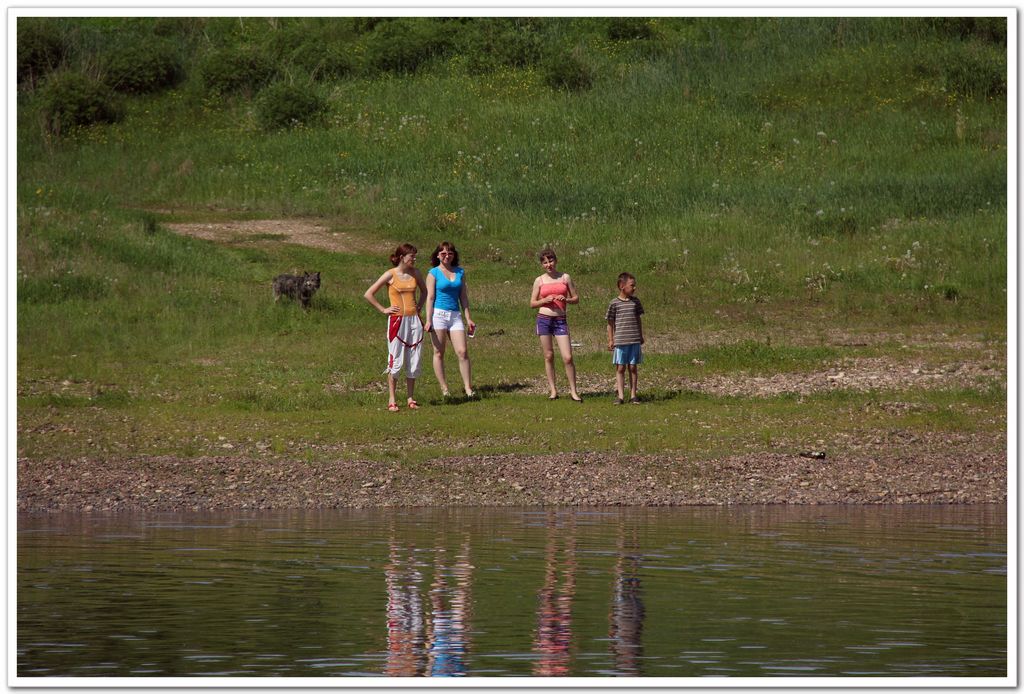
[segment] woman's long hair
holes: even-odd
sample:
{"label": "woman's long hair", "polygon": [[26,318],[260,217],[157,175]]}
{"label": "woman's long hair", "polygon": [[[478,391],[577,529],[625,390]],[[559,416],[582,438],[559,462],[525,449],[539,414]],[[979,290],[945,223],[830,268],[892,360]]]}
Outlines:
{"label": "woman's long hair", "polygon": [[452,267],[459,267],[459,255],[458,251],[454,245],[448,241],[443,241],[436,247],[431,256],[431,266],[436,267],[440,265],[439,254],[443,249],[453,253],[453,259],[451,263]]}

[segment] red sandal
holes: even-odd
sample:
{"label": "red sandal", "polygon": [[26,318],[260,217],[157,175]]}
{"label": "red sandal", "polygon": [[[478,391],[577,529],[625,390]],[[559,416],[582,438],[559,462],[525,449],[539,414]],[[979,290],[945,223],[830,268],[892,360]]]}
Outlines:
{"label": "red sandal", "polygon": [[409,398],[407,402],[409,409],[418,409],[419,407],[418,403],[413,399]]}
{"label": "red sandal", "polygon": [[387,407],[388,411],[391,412],[398,412],[400,408],[399,407],[396,403],[390,403]]}

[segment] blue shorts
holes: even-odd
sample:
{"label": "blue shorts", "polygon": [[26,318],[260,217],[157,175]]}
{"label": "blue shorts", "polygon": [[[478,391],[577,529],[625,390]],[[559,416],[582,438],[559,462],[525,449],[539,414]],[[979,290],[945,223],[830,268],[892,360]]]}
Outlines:
{"label": "blue shorts", "polygon": [[539,336],[547,335],[554,336],[568,336],[569,334],[566,316],[550,316],[542,314],[538,314],[536,322],[536,334]]}
{"label": "blue shorts", "polygon": [[642,351],[640,342],[621,346],[615,346],[613,353],[612,363],[618,365],[639,365],[642,361]]}

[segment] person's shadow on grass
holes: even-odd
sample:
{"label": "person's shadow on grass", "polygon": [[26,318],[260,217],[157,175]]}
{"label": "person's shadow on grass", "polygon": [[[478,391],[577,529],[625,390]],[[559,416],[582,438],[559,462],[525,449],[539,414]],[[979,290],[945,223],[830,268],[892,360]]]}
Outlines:
{"label": "person's shadow on grass", "polygon": [[523,383],[502,383],[495,385],[483,385],[476,388],[474,396],[459,395],[453,394],[446,398],[442,397],[432,399],[430,402],[433,405],[461,405],[496,396],[502,393],[513,393],[528,388],[530,385]]}
{"label": "person's shadow on grass", "polygon": [[[638,399],[641,404],[669,401],[684,395],[688,391],[676,390],[660,390],[656,391],[639,392]],[[617,396],[616,391],[612,388],[602,390],[580,391],[581,397],[588,398],[606,398],[613,401]],[[626,393],[626,400],[628,403],[628,390]]]}

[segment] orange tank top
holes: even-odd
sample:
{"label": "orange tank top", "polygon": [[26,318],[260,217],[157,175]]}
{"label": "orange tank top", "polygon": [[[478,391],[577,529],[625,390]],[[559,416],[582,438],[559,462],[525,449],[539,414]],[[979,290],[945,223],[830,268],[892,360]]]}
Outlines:
{"label": "orange tank top", "polygon": [[[568,296],[568,287],[567,283],[560,281],[555,282],[545,283],[541,284],[538,297],[543,298],[550,296],[559,295]],[[549,306],[558,310],[565,311],[567,303],[563,300],[556,300]]]}
{"label": "orange tank top", "polygon": [[411,275],[407,279],[403,280],[399,278],[397,268],[391,270],[392,274],[392,279],[388,287],[388,294],[391,305],[399,307],[402,310],[401,315],[406,316],[417,314],[415,295],[417,284],[415,277]]}

